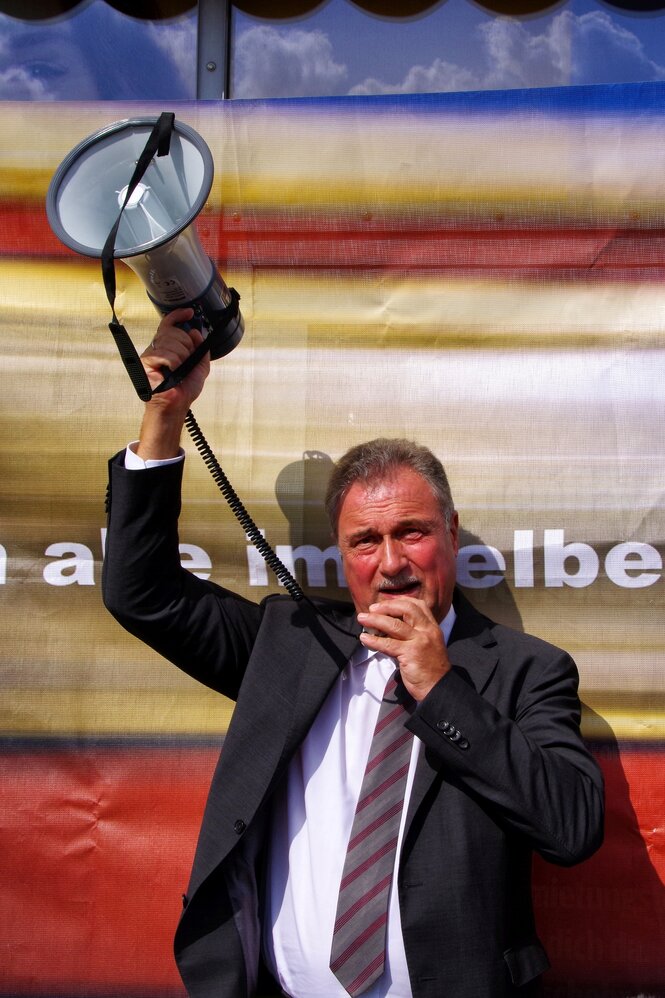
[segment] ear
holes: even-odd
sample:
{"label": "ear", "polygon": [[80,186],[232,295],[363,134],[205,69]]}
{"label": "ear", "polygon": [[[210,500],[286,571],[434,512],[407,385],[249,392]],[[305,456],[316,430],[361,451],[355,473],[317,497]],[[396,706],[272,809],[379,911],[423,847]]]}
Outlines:
{"label": "ear", "polygon": [[455,510],[451,517],[449,531],[455,556],[459,553],[459,519],[458,514]]}

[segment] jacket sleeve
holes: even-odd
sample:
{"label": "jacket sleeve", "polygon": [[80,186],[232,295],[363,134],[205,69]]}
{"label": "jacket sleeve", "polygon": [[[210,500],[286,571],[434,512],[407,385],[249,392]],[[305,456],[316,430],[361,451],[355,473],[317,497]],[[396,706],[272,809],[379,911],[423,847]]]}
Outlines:
{"label": "jacket sleeve", "polygon": [[[502,649],[489,690],[478,693],[465,670],[453,668],[418,707],[409,724],[445,770],[446,777],[476,799],[501,824],[521,836],[547,860],[562,865],[572,865],[590,856],[602,843],[604,802],[602,774],[581,739],[577,668],[571,658],[559,649],[520,634],[524,648],[518,652],[519,641],[512,650],[513,660],[508,662],[509,648]],[[493,703],[489,691],[493,683],[501,689]],[[496,678],[503,668],[510,678]]]}
{"label": "jacket sleeve", "polygon": [[130,632],[194,678],[232,699],[236,698],[262,616],[259,606],[213,583],[199,579],[181,566],[177,523],[181,504],[182,463],[131,472],[124,467],[123,454],[118,454],[109,464],[110,478],[107,502],[108,526],[102,581],[104,604],[113,616]]}

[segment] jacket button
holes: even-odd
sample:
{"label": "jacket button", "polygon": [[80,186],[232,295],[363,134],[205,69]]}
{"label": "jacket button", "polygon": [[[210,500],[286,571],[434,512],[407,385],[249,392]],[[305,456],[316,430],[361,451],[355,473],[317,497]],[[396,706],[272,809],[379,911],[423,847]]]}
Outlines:
{"label": "jacket button", "polygon": [[462,738],[458,743],[458,747],[463,750],[467,750],[470,746],[469,742],[466,738]]}
{"label": "jacket button", "polygon": [[234,824],[234,830],[236,834],[241,835],[245,831],[246,827],[246,823],[241,819],[237,819]]}

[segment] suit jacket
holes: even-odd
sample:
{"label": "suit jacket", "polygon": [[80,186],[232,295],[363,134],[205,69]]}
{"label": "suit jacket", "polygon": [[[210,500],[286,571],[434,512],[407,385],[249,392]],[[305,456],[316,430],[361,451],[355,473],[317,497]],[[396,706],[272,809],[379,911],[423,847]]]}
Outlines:
{"label": "suit jacket", "polygon": [[[566,653],[538,639],[491,622],[455,592],[457,617],[447,650],[453,667],[412,714],[407,724],[423,742],[409,806],[399,869],[399,900],[403,935],[414,998],[501,998],[531,995],[548,962],[534,925],[530,888],[532,850],[555,863],[569,866],[589,856],[602,841],[603,807],[602,777],[580,738],[576,667]],[[111,462],[109,522],[104,569],[104,597],[107,607],[126,628],[192,676],[237,702],[211,786],[174,949],[180,972],[191,998],[238,998],[255,993],[260,967],[260,926],[263,856],[271,799],[326,696],[356,646],[358,629],[351,605],[324,602],[318,607],[283,596],[269,597],[258,605],[181,569],[178,548],[181,464],[134,473],[123,469],[121,455]]]}

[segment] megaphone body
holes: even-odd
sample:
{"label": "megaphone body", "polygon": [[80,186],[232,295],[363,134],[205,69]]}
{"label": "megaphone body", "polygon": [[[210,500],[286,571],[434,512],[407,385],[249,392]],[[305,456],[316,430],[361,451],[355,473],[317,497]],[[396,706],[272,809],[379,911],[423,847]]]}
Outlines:
{"label": "megaphone body", "polygon": [[60,240],[71,249],[85,256],[101,258],[107,239],[122,209],[112,257],[123,260],[141,279],[154,306],[162,315],[180,307],[191,307],[202,323],[204,334],[214,332],[212,358],[227,355],[241,340],[245,326],[239,309],[228,311],[234,297],[202,246],[194,222],[208,198],[214,175],[212,154],[201,136],[187,125],[174,120],[168,154],[154,157],[128,199],[127,194],[131,177],[157,118],[135,118],[116,122],[87,137],[67,155],[55,173],[48,190],[46,204],[49,223]]}

